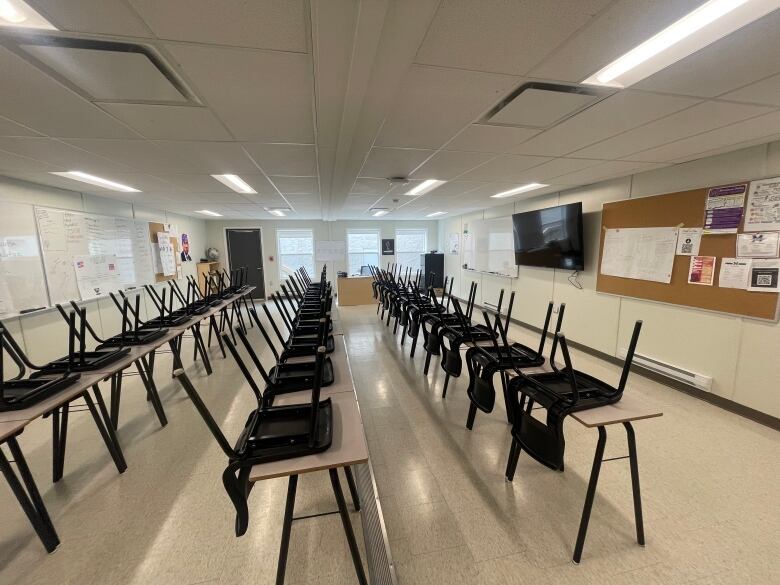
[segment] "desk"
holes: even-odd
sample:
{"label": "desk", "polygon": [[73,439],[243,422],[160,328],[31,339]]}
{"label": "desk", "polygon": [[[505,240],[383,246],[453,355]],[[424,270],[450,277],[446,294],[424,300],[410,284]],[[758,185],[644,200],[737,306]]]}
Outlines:
{"label": "desk", "polygon": [[355,276],[351,277],[338,277],[337,284],[338,302],[340,306],[366,305],[375,303],[372,289],[373,277],[369,276]]}

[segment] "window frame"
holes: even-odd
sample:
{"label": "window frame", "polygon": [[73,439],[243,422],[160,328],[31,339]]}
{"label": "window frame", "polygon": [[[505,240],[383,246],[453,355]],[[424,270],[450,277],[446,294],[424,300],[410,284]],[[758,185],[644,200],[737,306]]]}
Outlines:
{"label": "window frame", "polygon": [[[281,239],[284,237],[295,237],[286,234],[300,234],[296,237],[308,237],[311,241],[311,265],[313,270],[316,271],[315,244],[313,229],[301,228],[278,228],[276,232],[277,258],[279,282],[283,282],[289,275],[282,270],[284,264],[282,260],[283,256],[292,254],[283,254],[281,251]],[[313,277],[314,272],[311,276]]]}
{"label": "window frame", "polygon": [[[376,254],[377,258],[377,265],[381,264],[381,230],[377,228],[348,228],[346,231],[346,264],[347,272],[351,274],[350,265],[350,254]],[[350,252],[350,235],[360,235],[362,234],[369,234],[376,235],[377,246],[375,251],[370,251]]]}
{"label": "window frame", "polygon": [[[428,227],[423,228],[396,228],[395,233],[395,253],[396,263],[405,267],[408,266],[399,261],[399,255],[403,253],[410,253],[413,251],[404,251],[399,248],[399,234],[403,234],[405,232],[417,232],[423,234],[424,238],[423,250],[420,252],[414,251],[414,253],[422,254],[426,253],[428,246]],[[418,259],[418,265],[412,270],[420,269],[419,256]]]}

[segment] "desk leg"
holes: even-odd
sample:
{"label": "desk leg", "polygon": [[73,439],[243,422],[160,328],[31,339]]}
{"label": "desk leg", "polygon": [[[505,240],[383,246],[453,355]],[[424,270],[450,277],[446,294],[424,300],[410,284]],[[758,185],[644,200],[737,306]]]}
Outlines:
{"label": "desk leg", "polygon": [[10,487],[47,551],[51,553],[56,549],[60,542],[57,534],[52,523],[22,452],[15,437],[10,437],[7,442],[22,479],[21,483],[1,448],[0,451],[0,471],[5,477]]}
{"label": "desk leg", "polygon": [[171,350],[173,358],[173,367],[174,371],[178,369],[184,369],[183,365],[179,351],[179,347],[177,341],[182,338],[180,336],[169,341],[169,346]]}
{"label": "desk leg", "polygon": [[56,483],[62,478],[64,471],[64,461],[65,457],[69,410],[70,404],[66,403],[60,408],[56,409],[52,412],[53,434],[53,482]]}
{"label": "desk leg", "polygon": [[281,542],[277,570],[276,585],[284,585],[287,560],[293,517],[295,501],[298,479],[298,475],[290,475],[288,482],[288,487]]}
{"label": "desk leg", "polygon": [[355,511],[360,511],[360,500],[355,481],[353,476],[352,471],[350,466],[345,466],[344,469],[345,474],[350,492],[352,498]]}
{"label": "desk leg", "polygon": [[576,565],[580,563],[592,507],[595,496],[599,475],[606,443],[607,435],[605,427],[598,427],[599,437],[597,444],[590,478],[578,533],[573,557],[573,561]]}
{"label": "desk leg", "polygon": [[346,506],[343,494],[338,476],[337,469],[331,468],[329,472],[334,493],[337,503],[343,526],[350,550],[358,581],[360,585],[367,585],[367,582],[358,546],[356,542],[352,526]]}
{"label": "desk leg", "polygon": [[643,518],[638,467],[638,463],[634,430],[630,422],[623,423],[626,430],[628,445],[634,507],[637,539],[638,545],[645,546],[645,541],[643,522]]}
{"label": "desk leg", "polygon": [[154,381],[150,366],[145,357],[143,357],[136,361],[136,366],[140,377],[147,391],[147,397],[151,402],[160,423],[164,427],[168,422],[159,395],[158,390]]}
{"label": "desk leg", "polygon": [[115,464],[119,473],[123,473],[127,467],[122,451],[113,428],[110,423],[110,419],[97,384],[94,384],[93,389],[99,409],[99,412],[87,389],[83,394],[83,397],[92,415],[99,432],[104,441]]}
{"label": "desk leg", "polygon": [[212,374],[212,370],[210,362],[200,329],[200,323],[198,323],[192,327],[196,352],[200,353],[205,368],[208,376]]}
{"label": "desk leg", "polygon": [[216,331],[216,338],[223,358],[226,358],[226,354],[224,346],[223,341],[219,333],[219,329],[217,325],[215,316],[212,314],[209,319],[209,335],[208,333],[209,340],[208,344],[210,348],[212,331]]}
{"label": "desk leg", "polygon": [[120,409],[121,395],[121,388],[123,377],[122,371],[111,377],[110,396],[110,415],[111,423],[114,429],[118,429],[118,422]]}

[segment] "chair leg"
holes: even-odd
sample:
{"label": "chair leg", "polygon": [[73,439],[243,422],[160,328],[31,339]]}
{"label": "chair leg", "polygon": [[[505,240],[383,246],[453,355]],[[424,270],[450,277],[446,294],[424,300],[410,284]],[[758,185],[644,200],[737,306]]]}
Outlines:
{"label": "chair leg", "polygon": [[432,355],[428,350],[426,357],[424,366],[424,370],[423,374],[427,376],[429,372],[429,368],[431,360]]}
{"label": "chair leg", "polygon": [[505,476],[506,481],[512,482],[513,480],[521,451],[521,447],[518,441],[513,437],[506,469]]}
{"label": "chair leg", "polygon": [[475,418],[477,412],[477,408],[473,401],[470,405],[466,423],[466,428],[472,431]]}
{"label": "chair leg", "polygon": [[367,585],[367,581],[360,554],[355,538],[352,526],[346,506],[336,468],[329,470],[330,477],[334,493],[337,503],[345,534],[350,550],[359,585]]}
{"label": "chair leg", "polygon": [[444,383],[442,394],[442,398],[446,398],[450,375],[449,373],[446,373]]}

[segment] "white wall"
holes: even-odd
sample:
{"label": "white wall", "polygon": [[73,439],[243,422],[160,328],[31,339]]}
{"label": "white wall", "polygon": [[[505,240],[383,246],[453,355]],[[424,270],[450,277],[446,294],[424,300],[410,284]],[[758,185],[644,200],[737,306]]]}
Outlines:
{"label": "white wall", "polygon": [[[381,239],[395,238],[395,229],[427,229],[428,250],[437,249],[439,241],[439,221],[400,221],[386,220],[374,221],[362,220],[326,222],[319,220],[267,220],[245,221],[227,221],[207,220],[206,231],[207,246],[213,246],[219,250],[225,260],[225,228],[261,228],[264,263],[265,286],[267,295],[279,288],[279,273],[276,230],[281,229],[312,229],[314,241],[323,240],[346,241],[347,229],[379,229]],[[328,273],[332,279],[337,271],[347,271],[346,257],[340,262],[328,262]],[[395,256],[379,256],[383,267],[395,260]],[[316,270],[320,271],[324,263],[316,262]]]}
{"label": "white wall", "polygon": [[445,274],[456,276],[455,290],[465,295],[472,280],[479,282],[477,302],[494,297],[502,287],[517,291],[513,317],[536,326],[542,325],[547,302],[567,303],[564,331],[570,339],[615,357],[626,346],[635,320],[644,320],[638,352],[714,378],[712,393],[780,418],[780,359],[780,324],[641,300],[596,293],[596,283],[601,207],[604,202],[666,193],[780,175],[780,141],[622,178],[530,199],[518,200],[512,204],[439,221],[440,246],[442,250],[451,233],[462,234],[463,224],[471,220],[509,215],[513,213],[579,201],[583,201],[586,254],[586,270],[581,272],[582,291],[568,283],[569,270],[520,267],[518,279],[501,278],[462,270],[462,244],[460,255],[445,255]]}
{"label": "white wall", "polygon": [[[16,180],[0,176],[0,214],[5,202],[16,202],[121,217],[129,217],[151,221],[174,224],[180,232],[189,234],[193,260],[205,249],[206,233],[206,222],[200,219],[183,216],[105,197],[100,197]],[[33,361],[40,363],[63,356],[67,353],[67,331],[64,321],[56,310],[45,310],[17,317],[4,318],[3,322],[23,347]],[[89,320],[100,337],[107,337],[119,332],[121,324],[118,312],[109,299],[98,299],[79,304],[87,307]],[[195,262],[183,264],[184,273],[195,270]]]}

